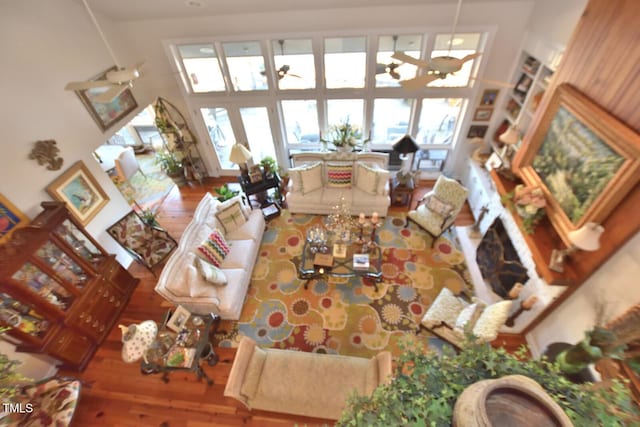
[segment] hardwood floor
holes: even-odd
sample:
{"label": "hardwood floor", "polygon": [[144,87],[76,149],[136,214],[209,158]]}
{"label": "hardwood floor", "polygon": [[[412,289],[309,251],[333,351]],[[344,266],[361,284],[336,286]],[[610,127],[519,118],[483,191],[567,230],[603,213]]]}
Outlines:
{"label": "hardwood floor", "polygon": [[[197,380],[195,374],[188,372],[170,374],[170,382],[166,384],[161,380],[161,375],[141,375],[138,363],[126,364],[121,359],[121,332],[115,326],[84,372],[61,372],[60,374],[81,378],[85,384],[73,422],[73,426],[161,426],[165,427],[184,426],[194,427],[205,426],[256,426],[311,425],[334,424],[328,421],[260,411],[248,411],[233,399],[224,398],[223,393],[235,353],[234,349],[216,349],[221,359],[215,367],[204,366],[204,370],[216,382],[211,387]],[[208,179],[205,184],[173,189],[163,205],[158,218],[159,222],[174,238],[179,239],[185,227],[191,220],[196,206],[205,192],[221,185],[225,179]],[[157,279],[148,270],[134,262],[129,270],[141,280],[118,323],[127,325],[149,319],[160,320],[170,305],[153,290]],[[462,225],[473,225],[473,217],[467,205],[455,223]],[[414,204],[428,190],[430,183],[422,183],[414,194]],[[391,210],[406,210],[406,207],[392,207]]]}

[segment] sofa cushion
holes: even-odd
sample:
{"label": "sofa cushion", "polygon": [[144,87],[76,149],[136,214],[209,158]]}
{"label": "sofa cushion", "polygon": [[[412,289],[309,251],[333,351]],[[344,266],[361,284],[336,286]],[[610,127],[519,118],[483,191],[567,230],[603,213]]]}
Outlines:
{"label": "sofa cushion", "polygon": [[247,219],[241,207],[241,202],[237,200],[221,209],[219,208],[215,216],[220,225],[224,228],[225,233],[230,233],[246,223]]}
{"label": "sofa cushion", "polygon": [[261,242],[262,233],[265,225],[264,221],[264,217],[261,210],[258,209],[250,211],[247,222],[235,230],[225,234],[225,238],[228,242],[238,240],[246,240],[250,239],[254,241]]}
{"label": "sofa cushion", "polygon": [[429,195],[426,199],[426,203],[427,209],[443,217],[449,216],[453,209],[453,205],[450,204],[443,201],[434,195]]}
{"label": "sofa cushion", "polygon": [[248,258],[253,254],[257,243],[250,239],[238,240],[231,242],[230,249],[225,258],[221,264],[221,268],[225,269],[236,268],[246,268],[248,264]]}
{"label": "sofa cushion", "polygon": [[323,187],[322,170],[322,162],[317,162],[317,163],[307,166],[289,169],[290,176],[293,183],[293,189],[302,193],[303,195]]}
{"label": "sofa cushion", "polygon": [[457,297],[447,288],[443,288],[438,295],[423,317],[421,323],[428,328],[432,328],[444,323],[451,328],[455,327],[456,321],[459,314],[468,304]]}
{"label": "sofa cushion", "polygon": [[198,257],[194,257],[194,264],[196,268],[204,280],[216,286],[223,286],[227,285],[227,277],[221,269]]}
{"label": "sofa cushion", "polygon": [[369,360],[368,367],[365,373],[365,394],[370,396],[380,383],[379,374],[378,361],[377,357],[373,357]]}
{"label": "sofa cushion", "polygon": [[218,204],[216,208],[216,212],[218,212],[225,209],[233,204],[238,203],[241,208],[245,218],[249,217],[251,211],[251,207],[247,205],[244,201],[244,197],[241,193],[225,201]]}
{"label": "sofa cushion", "polygon": [[478,319],[473,329],[473,334],[478,337],[480,341],[490,342],[497,338],[499,329],[507,320],[513,302],[510,300],[504,300],[490,305],[486,307]]}
{"label": "sofa cushion", "polygon": [[219,268],[229,252],[230,252],[230,248],[224,237],[219,230],[214,230],[196,249],[196,253],[215,266]]}
{"label": "sofa cushion", "polygon": [[385,193],[385,186],[389,178],[389,171],[370,167],[365,164],[360,162],[356,162],[356,170],[355,185],[360,189],[372,195],[380,195]]}
{"label": "sofa cushion", "polygon": [[194,265],[188,265],[186,268],[186,273],[187,281],[182,286],[188,289],[188,295],[192,298],[217,298],[218,294],[217,287],[212,285],[201,277]]}
{"label": "sofa cushion", "polygon": [[467,327],[472,330],[486,305],[476,302],[465,307],[459,314],[456,320],[454,331],[461,339],[464,338],[464,334]]}
{"label": "sofa cushion", "polygon": [[258,388],[266,358],[266,352],[259,347],[255,346],[245,374],[243,383],[240,392],[246,399],[250,400],[254,398]]}
{"label": "sofa cushion", "polygon": [[352,178],[353,162],[343,163],[333,163],[327,162],[326,165],[327,183],[327,187],[334,188],[350,188],[351,186]]}

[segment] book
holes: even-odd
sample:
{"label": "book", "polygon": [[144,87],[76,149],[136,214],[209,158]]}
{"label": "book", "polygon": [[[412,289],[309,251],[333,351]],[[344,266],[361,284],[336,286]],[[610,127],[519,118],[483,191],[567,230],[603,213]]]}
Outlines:
{"label": "book", "polygon": [[184,347],[174,346],[168,353],[166,356],[166,366],[171,367],[178,367],[189,368],[192,364],[195,357],[196,349],[194,348],[188,348]]}
{"label": "book", "polygon": [[345,244],[334,244],[333,247],[333,256],[336,258],[346,258],[347,254],[347,245]]}
{"label": "book", "polygon": [[353,268],[356,269],[368,269],[370,266],[369,259],[369,255],[367,254],[354,254],[353,259]]}
{"label": "book", "polygon": [[333,255],[330,254],[316,253],[314,257],[314,266],[329,268],[333,267]]}

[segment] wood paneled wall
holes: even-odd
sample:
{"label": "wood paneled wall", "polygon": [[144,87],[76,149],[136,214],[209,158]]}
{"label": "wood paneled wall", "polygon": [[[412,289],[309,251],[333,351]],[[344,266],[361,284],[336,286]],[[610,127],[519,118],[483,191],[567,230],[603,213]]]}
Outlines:
{"label": "wood paneled wall", "polygon": [[[529,137],[540,124],[542,113],[546,109],[555,88],[562,83],[569,83],[630,127],[640,133],[640,0],[590,0],[570,40],[560,65],[542,100],[514,164],[517,167],[527,146]],[[595,252],[582,252],[575,265],[587,278],[628,240],[640,230],[640,183],[638,183],[608,218],[602,223],[606,230],[601,239],[602,248]],[[582,283],[578,283],[567,290],[542,313],[523,333],[527,333],[577,289]]]}

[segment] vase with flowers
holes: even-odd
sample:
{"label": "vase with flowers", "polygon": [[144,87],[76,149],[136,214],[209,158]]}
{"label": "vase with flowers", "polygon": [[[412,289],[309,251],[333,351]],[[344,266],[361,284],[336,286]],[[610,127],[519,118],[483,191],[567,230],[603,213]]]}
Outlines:
{"label": "vase with flowers", "polygon": [[533,233],[535,227],[544,216],[545,212],[546,201],[542,189],[536,186],[525,186],[520,184],[515,187],[514,192],[507,194],[507,199],[512,202],[513,207],[519,216],[523,218],[523,223],[525,231],[530,234]]}
{"label": "vase with flowers", "polygon": [[321,137],[321,141],[326,144],[330,143],[334,145],[336,151],[350,152],[351,151],[360,144],[364,145],[369,142],[370,138],[362,140],[362,133],[359,127],[350,123],[347,120],[337,125],[331,125],[329,129],[329,137],[325,139]]}

